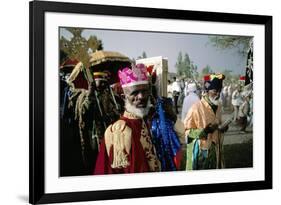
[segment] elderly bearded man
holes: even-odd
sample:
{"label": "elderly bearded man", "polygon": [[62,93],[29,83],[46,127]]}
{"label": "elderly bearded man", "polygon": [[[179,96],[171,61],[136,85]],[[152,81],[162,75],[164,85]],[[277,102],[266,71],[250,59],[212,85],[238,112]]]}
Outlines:
{"label": "elderly bearded man", "polygon": [[185,128],[188,134],[188,140],[186,168],[188,170],[207,169],[224,168],[224,163],[222,146],[224,138],[223,134],[228,128],[228,124],[223,123],[224,125],[221,124],[221,105],[219,102],[219,98],[222,86],[224,75],[220,74],[214,74],[205,76],[204,81],[205,93],[200,101],[194,104],[190,109],[184,121]]}
{"label": "elderly bearded man", "polygon": [[124,92],[125,100],[125,111],[119,120],[109,126],[106,130],[104,140],[101,144],[94,174],[132,173],[160,171],[161,166],[159,161],[153,144],[148,126],[144,119],[148,114],[150,107],[150,96],[148,80],[146,68],[143,64],[138,64],[129,68],[125,68],[118,72],[120,83]]}

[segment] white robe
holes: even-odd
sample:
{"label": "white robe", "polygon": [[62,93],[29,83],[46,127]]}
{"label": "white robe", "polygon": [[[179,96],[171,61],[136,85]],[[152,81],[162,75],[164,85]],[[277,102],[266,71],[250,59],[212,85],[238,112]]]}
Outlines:
{"label": "white robe", "polygon": [[182,113],[181,118],[183,122],[184,120],[185,119],[188,112],[192,105],[198,101],[200,101],[200,99],[196,93],[192,92],[190,93],[186,96],[185,96],[182,108]]}

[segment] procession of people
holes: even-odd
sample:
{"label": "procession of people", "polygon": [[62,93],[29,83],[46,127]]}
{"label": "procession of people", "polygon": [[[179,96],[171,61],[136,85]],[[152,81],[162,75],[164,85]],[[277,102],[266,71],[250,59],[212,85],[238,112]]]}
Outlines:
{"label": "procession of people", "polygon": [[[63,176],[112,174],[123,173],[135,173],[186,170],[215,169],[221,169],[225,167],[223,149],[224,135],[228,130],[230,123],[237,123],[241,128],[241,132],[245,132],[252,118],[252,109],[251,105],[252,97],[251,89],[242,92],[242,87],[237,85],[224,85],[225,75],[218,73],[212,73],[205,75],[201,83],[194,80],[185,81],[175,77],[171,78],[166,82],[167,92],[165,96],[158,95],[157,88],[152,82],[151,76],[146,65],[141,63],[137,64],[120,54],[119,63],[112,61],[109,67],[92,63],[88,69],[78,60],[66,60],[61,64],[60,79],[60,175]],[[230,120],[222,120],[222,111],[229,109],[233,116]],[[236,90],[232,91],[232,86],[235,86]]]}

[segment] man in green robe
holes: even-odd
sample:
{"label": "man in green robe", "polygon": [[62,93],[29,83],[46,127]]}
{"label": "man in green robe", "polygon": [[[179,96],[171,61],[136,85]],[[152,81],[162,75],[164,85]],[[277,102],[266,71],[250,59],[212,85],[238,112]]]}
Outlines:
{"label": "man in green robe", "polygon": [[224,168],[224,164],[223,151],[222,147],[224,138],[223,133],[228,129],[228,125],[222,125],[221,118],[221,105],[219,101],[220,94],[222,87],[222,83],[225,75],[219,74],[212,74],[204,77],[204,82],[205,92],[203,95],[201,100],[193,105],[190,109],[184,121],[184,125],[188,136],[188,142],[186,156],[186,169],[190,170],[209,169]]}

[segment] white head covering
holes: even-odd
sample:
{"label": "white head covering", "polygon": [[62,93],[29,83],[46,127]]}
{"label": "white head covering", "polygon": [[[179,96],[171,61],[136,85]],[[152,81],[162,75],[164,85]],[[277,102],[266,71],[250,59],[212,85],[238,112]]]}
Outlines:
{"label": "white head covering", "polygon": [[193,92],[197,91],[197,87],[195,83],[189,83],[187,87],[186,92],[189,93],[189,94],[185,96],[182,107],[182,114],[181,118],[183,122],[186,117],[189,110],[192,106],[192,105],[198,101],[200,101],[200,99],[196,93]]}
{"label": "white head covering", "polygon": [[187,92],[193,92],[197,90],[196,84],[194,83],[190,83],[189,85],[188,83]]}

